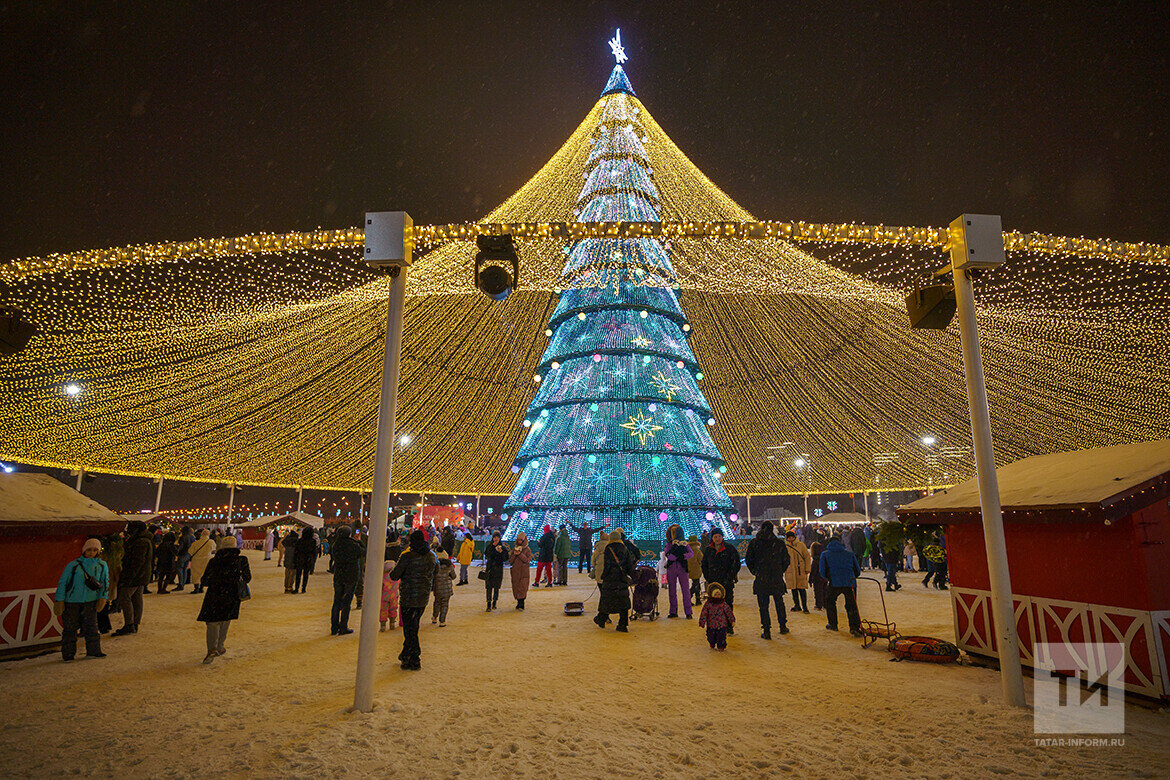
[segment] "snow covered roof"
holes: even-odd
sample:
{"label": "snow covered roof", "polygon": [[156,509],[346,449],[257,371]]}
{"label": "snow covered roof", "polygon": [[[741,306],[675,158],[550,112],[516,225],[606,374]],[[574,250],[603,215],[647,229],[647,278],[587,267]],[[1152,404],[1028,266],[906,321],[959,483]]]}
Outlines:
{"label": "snow covered roof", "polygon": [[301,512],[294,512],[286,514],[258,517],[248,521],[234,524],[237,528],[254,528],[274,524],[297,523],[317,529],[324,527],[324,521],[321,517]]}
{"label": "snow covered roof", "polygon": [[[1170,472],[1170,439],[1152,441],[1028,457],[997,468],[1001,507],[1048,507],[1095,504],[1105,504],[1149,481]],[[969,510],[977,512],[980,506],[977,478],[974,478],[899,508],[897,513],[927,513]]]}
{"label": "snow covered roof", "polygon": [[15,525],[53,523],[108,524],[114,529],[125,526],[125,519],[49,475],[32,473],[0,474],[0,525]]}

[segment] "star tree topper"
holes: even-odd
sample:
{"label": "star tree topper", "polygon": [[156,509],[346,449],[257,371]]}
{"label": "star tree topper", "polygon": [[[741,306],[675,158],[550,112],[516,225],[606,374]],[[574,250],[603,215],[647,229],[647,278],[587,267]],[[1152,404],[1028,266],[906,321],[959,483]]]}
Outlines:
{"label": "star tree topper", "polygon": [[617,63],[620,64],[628,60],[620,39],[620,28],[617,28],[615,37],[607,42],[611,46],[611,51]]}
{"label": "star tree topper", "polygon": [[662,431],[662,426],[652,425],[653,418],[646,417],[640,410],[636,416],[630,416],[627,423],[620,424],[620,427],[627,429],[631,431],[631,436],[639,438],[641,444],[645,445],[647,437],[653,438],[656,431]]}

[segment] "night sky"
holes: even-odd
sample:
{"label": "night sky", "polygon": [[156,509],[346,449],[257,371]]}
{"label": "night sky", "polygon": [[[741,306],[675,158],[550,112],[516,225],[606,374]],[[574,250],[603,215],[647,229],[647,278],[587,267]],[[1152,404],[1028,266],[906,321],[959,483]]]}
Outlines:
{"label": "night sky", "polygon": [[[621,26],[629,76],[641,100],[685,153],[732,197],[762,219],[943,225],[963,211],[1001,213],[1007,229],[1170,243],[1168,4],[1026,11],[987,4],[918,4],[915,11],[896,11],[867,2],[836,11],[794,9],[789,3],[625,4],[593,2],[343,3],[73,3],[13,2],[0,4],[0,73],[6,110],[0,112],[0,259],[150,241],[355,226],[365,210],[407,209],[418,223],[474,220],[511,194],[554,153],[595,103],[614,62],[605,41]],[[101,476],[85,488],[117,509],[153,504],[153,485]],[[226,497],[178,487],[163,505],[226,503]],[[253,489],[257,500],[289,496]]]}
{"label": "night sky", "polygon": [[0,10],[0,67],[4,90],[0,258],[140,242],[357,225],[366,209],[406,208],[419,223],[473,220],[510,194],[554,153],[595,102],[613,63],[606,41],[620,25],[630,60],[626,67],[641,100],[685,152],[722,188],[761,219],[943,225],[963,210],[1002,213],[1006,228],[1170,244],[1168,4],[1022,11],[985,4],[921,4],[911,13],[864,2],[844,11],[798,10],[786,3],[628,4],[582,2],[94,4],[14,2]]}

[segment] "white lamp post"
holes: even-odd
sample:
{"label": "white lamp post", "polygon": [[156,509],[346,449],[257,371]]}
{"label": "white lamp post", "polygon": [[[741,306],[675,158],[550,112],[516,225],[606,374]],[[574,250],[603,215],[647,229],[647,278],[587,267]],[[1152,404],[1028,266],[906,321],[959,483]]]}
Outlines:
{"label": "white lamp post", "polygon": [[[412,219],[404,212],[366,213],[365,230],[365,258],[368,264],[387,270],[389,277],[388,313],[376,439],[376,449],[363,592],[373,595],[381,592],[384,551],[386,542],[395,429],[396,402],[401,354],[407,273],[412,260],[413,238]],[[368,605],[361,613],[354,705],[355,710],[369,712],[373,706],[373,687],[379,624],[378,610]]]}

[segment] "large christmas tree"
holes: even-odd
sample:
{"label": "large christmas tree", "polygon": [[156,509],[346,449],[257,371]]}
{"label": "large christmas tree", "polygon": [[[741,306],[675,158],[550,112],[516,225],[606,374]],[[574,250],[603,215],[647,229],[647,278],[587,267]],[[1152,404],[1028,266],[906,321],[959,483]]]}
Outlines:
{"label": "large christmas tree", "polygon": [[[717,526],[730,536],[733,507],[719,479],[726,467],[706,428],[716,422],[698,385],[703,374],[687,342],[691,328],[678,302],[668,243],[653,239],[586,239],[567,246],[559,303],[548,324],[550,342],[535,373],[540,387],[524,418],[529,432],[514,462],[513,471],[523,471],[503,510],[511,515],[506,539],[522,531],[533,539],[544,525],[623,527],[630,538],[661,539],[668,524],[679,523],[688,535]],[[601,96],[602,106],[576,214],[578,221],[660,221],[658,194],[633,91],[619,60]]]}

